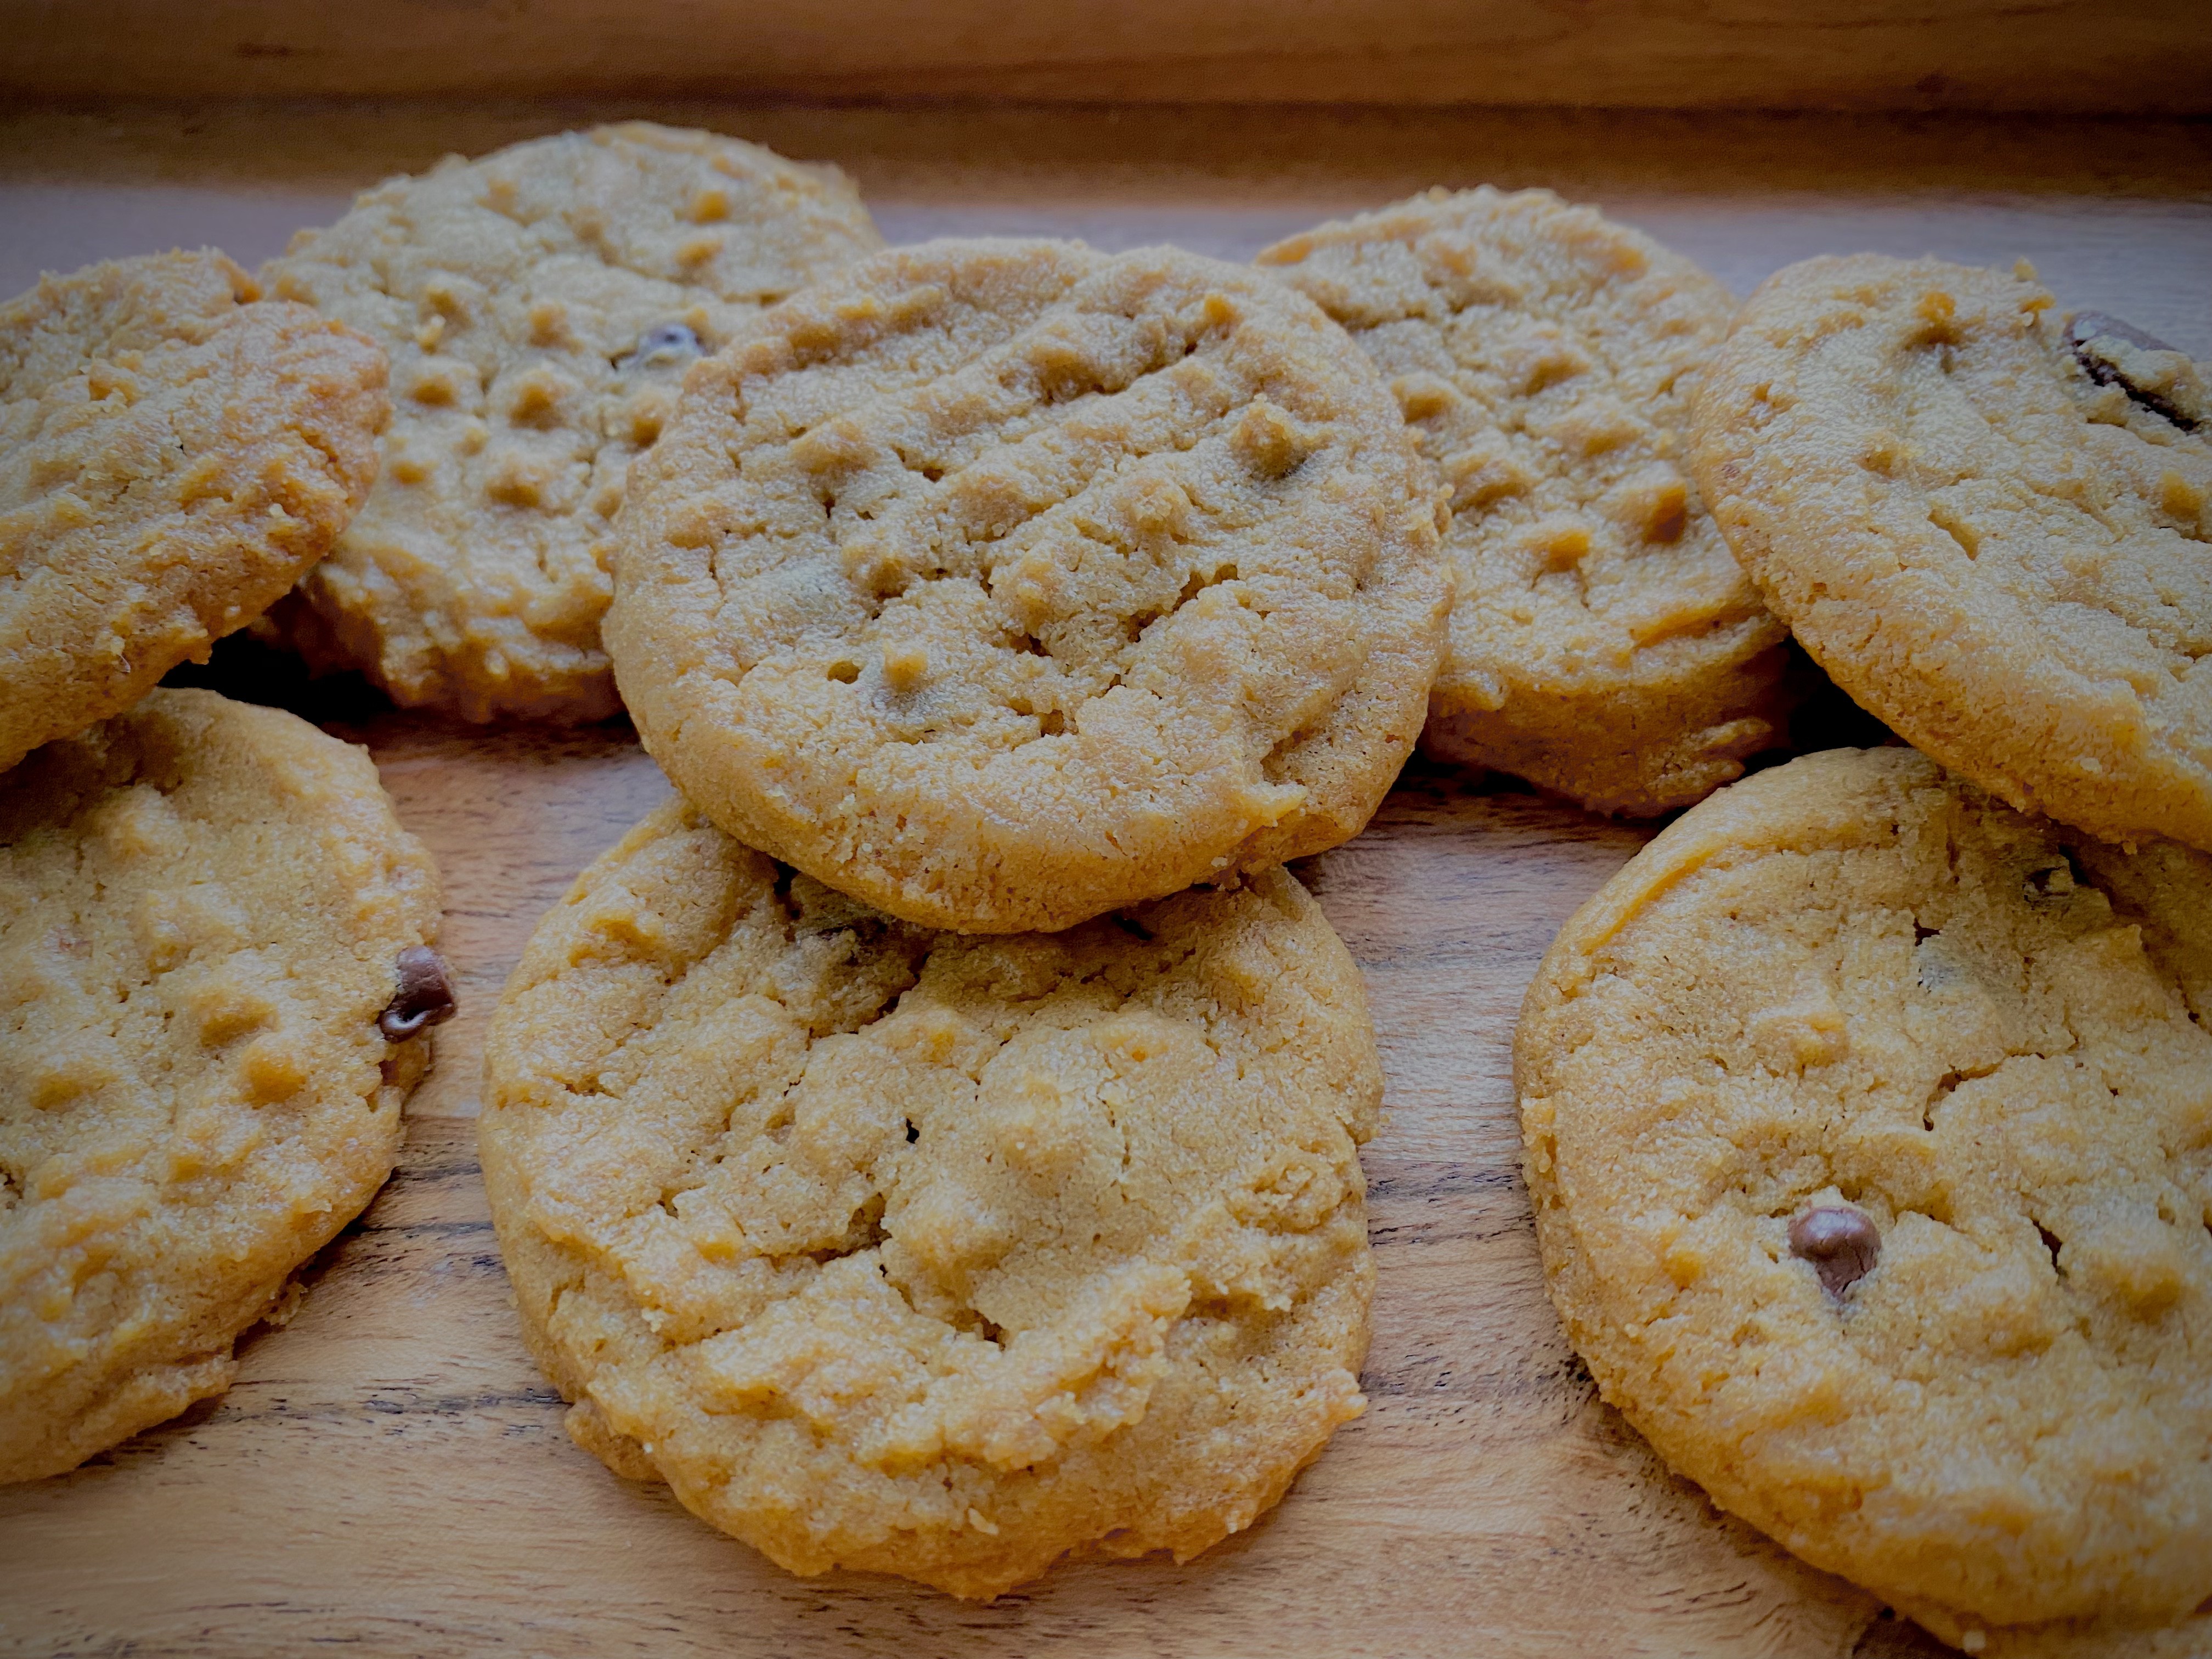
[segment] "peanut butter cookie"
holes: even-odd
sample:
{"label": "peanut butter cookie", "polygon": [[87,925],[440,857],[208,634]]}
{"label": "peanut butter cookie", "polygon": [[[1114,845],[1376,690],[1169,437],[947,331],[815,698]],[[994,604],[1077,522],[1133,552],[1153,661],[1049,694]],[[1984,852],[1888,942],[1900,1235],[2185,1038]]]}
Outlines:
{"label": "peanut butter cookie", "polygon": [[399,1141],[401,1102],[428,1063],[424,1029],[453,1008],[431,943],[440,913],[436,873],[421,846],[399,827],[367,756],[290,715],[197,690],[155,690],[128,714],[42,750],[0,781],[0,1482],[52,1475],[229,1386],[234,1339],[258,1320],[284,1316],[291,1274],[365,1206],[391,1170]]}
{"label": "peanut butter cookie", "polygon": [[262,273],[274,292],[308,301],[381,341],[392,360],[396,412],[384,446],[384,474],[347,537],[282,610],[280,629],[318,666],[358,666],[402,704],[437,706],[468,718],[600,719],[619,708],[598,631],[611,586],[611,531],[629,462],[654,440],[689,363],[722,343],[750,314],[881,244],[855,191],[836,169],[795,165],[759,147],[710,134],[633,123],[533,141],[378,185],[332,228],[305,232]]}
{"label": "peanut butter cookie", "polygon": [[1072,242],[954,240],[880,255],[771,313],[689,377],[673,425],[634,473],[606,639],[640,736],[681,788],[726,830],[890,913],[924,925],[988,933],[1061,927],[1109,909],[1336,845],[1364,826],[1416,739],[1449,603],[1431,484],[1373,367],[1311,303],[1247,270],[1163,247],[1108,257]]}
{"label": "peanut butter cookie", "polygon": [[2212,1590],[2212,859],[2167,841],[2131,853],[2014,812],[1914,750],[1830,750],[1745,781],[1695,808],[1639,854],[1561,933],[1529,990],[1515,1047],[1528,1178],[1553,1297],[1601,1389],[1682,1474],[1806,1559],[1875,1590],[1951,1642],[1989,1655],[2202,1655],[2212,1620],[2188,1618]]}
{"label": "peanut butter cookie", "polygon": [[985,1600],[1036,1576],[1062,1554],[1192,1556],[1267,1511],[1363,1401],[1358,1385],[1372,1280],[1357,1146],[1376,1129],[1382,1079],[1358,973],[1311,897],[1280,869],[1233,891],[1200,890],[1055,935],[975,938],[927,932],[878,914],[732,842],[680,799],[660,809],[591,867],[540,927],[507,987],[489,1042],[481,1150],[495,1221],[532,1350],[568,1400],[573,1437],[625,1476],[665,1480],[688,1508],[799,1574],[839,1566],[892,1573]]}
{"label": "peanut butter cookie", "polygon": [[1440,757],[1514,774],[1602,811],[1645,816],[1686,805],[1741,775],[1743,757],[1780,743],[1789,702],[1782,624],[1762,607],[1683,470],[1680,447],[1692,386],[1725,334],[1735,301],[1712,277],[1645,236],[1539,190],[1507,195],[1486,187],[1455,194],[1438,191],[1290,239],[1261,253],[1259,265],[1318,301],[1376,362],[1451,496],[1445,550],[1459,579],[1448,650],[1432,691],[1424,748]]}
{"label": "peanut butter cookie", "polygon": [[376,435],[387,416],[384,356],[369,341],[297,304],[262,300],[254,281],[222,254],[201,251],[126,259],[42,280],[35,290],[0,307],[0,770],[44,743],[76,733],[135,702],[180,661],[204,660],[213,641],[258,617],[328,549],[364,498],[376,471]]}
{"label": "peanut butter cookie", "polygon": [[1765,598],[1840,687],[1909,741],[2008,803],[2124,842],[2166,836],[2212,850],[2212,406],[2197,364],[2126,325],[2096,315],[2064,319],[2031,276],[1865,255],[1811,260],[1783,270],[1755,294],[1709,374],[1698,404],[1695,465],[1708,501]]}

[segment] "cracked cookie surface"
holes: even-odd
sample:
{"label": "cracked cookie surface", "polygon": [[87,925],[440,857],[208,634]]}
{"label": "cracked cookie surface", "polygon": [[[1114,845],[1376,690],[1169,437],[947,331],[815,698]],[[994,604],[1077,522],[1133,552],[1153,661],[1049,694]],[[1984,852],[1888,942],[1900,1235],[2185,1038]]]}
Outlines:
{"label": "cracked cookie surface", "polygon": [[1753,297],[1706,378],[1698,403],[1694,465],[1712,509],[1768,602],[1841,688],[1912,744],[2010,803],[2121,842],[2167,836],[2212,849],[2212,434],[2201,372],[2186,359],[2106,319],[2080,340],[2034,281],[1966,266],[1864,255],[1808,261],[1778,272]]}
{"label": "cracked cookie surface", "polygon": [[1814,755],[1734,786],[1671,825],[1568,923],[1531,985],[1515,1045],[1528,1173],[1553,1298],[1600,1387],[1680,1472],[1808,1560],[1882,1594],[1941,1635],[1995,1654],[2201,1652],[2204,1620],[2167,1629],[2212,1593],[2212,859],[2167,841],[2132,854],[2020,816],[1908,749]]}
{"label": "cracked cookie surface", "polygon": [[533,1353],[571,1401],[570,1433],[622,1474],[666,1480],[687,1507],[796,1572],[869,1569],[986,1599],[1041,1573],[1062,1553],[1193,1555],[1264,1513],[1340,1423],[1357,1414],[1372,1279],[1357,1148],[1376,1127],[1382,1080],[1358,973],[1311,897],[1280,869],[1235,890],[1199,890],[1051,937],[936,934],[883,916],[730,840],[680,799],[660,809],[588,870],[537,931],[504,995],[489,1042],[481,1148],[493,1214]]}
{"label": "cracked cookie surface", "polygon": [[361,503],[376,473],[376,436],[386,416],[385,358],[371,342],[297,304],[261,300],[254,281],[222,254],[201,251],[136,258],[44,278],[34,290],[0,307],[0,770],[43,743],[74,734],[133,703],[180,661],[204,659],[213,642],[264,611],[326,550]]}
{"label": "cracked cookie surface", "polygon": [[54,1474],[229,1386],[234,1339],[258,1320],[288,1317],[290,1276],[368,1202],[390,1171],[399,1142],[401,1102],[428,1064],[429,1038],[390,1042],[377,1024],[396,992],[395,963],[434,935],[439,912],[437,874],[422,847],[399,826],[368,757],[291,715],[195,690],[155,690],[127,714],[41,750],[0,781],[0,1481]]}
{"label": "cracked cookie surface", "polygon": [[619,708],[598,631],[611,588],[611,532],[629,461],[654,441],[689,362],[719,346],[750,315],[881,243],[855,191],[836,169],[793,164],[760,147],[711,134],[632,123],[532,141],[378,185],[333,227],[305,232],[262,273],[274,292],[307,301],[380,340],[392,356],[395,410],[377,485],[348,535],[280,611],[281,629],[319,665],[360,667],[403,705],[446,708],[466,718],[603,719]]}
{"label": "cracked cookie surface", "polygon": [[1681,447],[1694,378],[1724,336],[1735,302],[1712,277],[1646,236],[1541,191],[1505,194],[1487,187],[1454,194],[1440,191],[1289,239],[1260,253],[1258,265],[1311,297],[1352,333],[1387,377],[1421,447],[1451,493],[1445,551],[1458,576],[1449,646],[1432,692],[1424,747],[1441,757],[1510,772],[1603,811],[1646,815],[1686,805],[1742,774],[1742,758],[1780,742],[1788,702],[1781,623],[1763,608],[1685,473]]}
{"label": "cracked cookie surface", "polygon": [[690,376],[670,431],[636,470],[620,528],[618,586],[605,636],[641,738],[686,793],[730,833],[891,913],[921,924],[989,933],[1061,927],[1113,908],[1334,846],[1364,826],[1417,737],[1449,602],[1430,482],[1373,368],[1315,307],[1247,270],[1164,248],[1109,256],[1069,242],[955,240],[881,255],[777,310]]}

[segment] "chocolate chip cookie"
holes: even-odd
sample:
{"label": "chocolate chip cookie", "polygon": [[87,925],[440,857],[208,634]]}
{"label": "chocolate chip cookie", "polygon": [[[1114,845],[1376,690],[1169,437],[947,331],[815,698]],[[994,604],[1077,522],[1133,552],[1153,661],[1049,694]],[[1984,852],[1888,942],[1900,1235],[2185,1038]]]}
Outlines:
{"label": "chocolate chip cookie", "polygon": [[1761,606],[1683,469],[1680,447],[1692,387],[1726,331],[1735,301],[1714,279],[1648,237],[1540,191],[1504,194],[1488,187],[1453,194],[1437,191],[1289,239],[1261,252],[1259,265],[1318,301],[1380,365],[1422,447],[1450,492],[1445,550],[1459,579],[1446,654],[1432,692],[1424,748],[1441,757],[1517,775],[1601,811],[1647,815],[1684,805],[1741,775],[1744,757],[1780,743],[1790,699],[1782,624]]}
{"label": "chocolate chip cookie", "polygon": [[1990,1654],[2197,1653],[2210,1625],[2175,1626],[2212,1592],[2212,858],[2166,841],[2131,852],[2019,815],[1913,750],[1830,750],[1745,781],[1698,805],[1641,852],[1561,933],[1529,990],[1515,1047],[1528,1178],[1553,1297],[1601,1389],[1682,1474],[1806,1559],[1865,1585],[1953,1643]]}
{"label": "chocolate chip cookie", "polygon": [[306,232],[262,274],[275,292],[307,301],[379,339],[392,356],[396,408],[375,491],[344,539],[281,611],[281,629],[319,666],[358,666],[402,704],[436,706],[469,718],[599,719],[619,707],[598,634],[611,580],[611,532],[629,462],[656,437],[688,365],[720,345],[752,313],[880,244],[856,192],[836,169],[795,165],[759,147],[711,134],[633,123],[533,141],[380,185],[331,228]]}
{"label": "chocolate chip cookie", "polygon": [[376,437],[387,415],[385,357],[370,341],[298,304],[263,300],[253,280],[221,253],[200,251],[125,259],[53,277],[0,308],[0,770],[43,743],[73,734],[135,702],[180,661],[204,659],[214,641],[258,617],[328,549],[363,500],[376,471]]}
{"label": "chocolate chip cookie", "polygon": [[1708,376],[1698,404],[1695,469],[1716,515],[1765,599],[1840,687],[1909,741],[2008,802],[2123,842],[2163,836],[2212,846],[2212,428],[2201,371],[2183,355],[2111,318],[2065,316],[2033,276],[1865,255],[1808,261],[1780,272],[1754,295]]}
{"label": "chocolate chip cookie", "polygon": [[634,471],[606,641],[641,739],[687,795],[728,832],[889,913],[923,925],[987,933],[1060,928],[1111,908],[1334,846],[1364,826],[1417,738],[1449,603],[1433,487],[1373,366],[1311,302],[1248,270],[1163,247],[1109,256],[1064,241],[948,241],[880,255],[775,310],[689,376],[673,424]]}
{"label": "chocolate chip cookie", "polygon": [[52,1475],[229,1386],[234,1339],[258,1321],[289,1317],[290,1276],[363,1207],[390,1172],[399,1142],[401,1102],[428,1064],[427,1027],[452,1012],[452,996],[429,945],[440,915],[436,872],[421,845],[399,827],[368,757],[291,715],[196,690],[155,690],[128,714],[41,750],[0,781],[0,1481]]}
{"label": "chocolate chip cookie", "polygon": [[1036,1576],[1063,1554],[1191,1556],[1255,1521],[1363,1403],[1358,1382],[1373,1279],[1357,1148],[1376,1127],[1382,1079],[1358,973],[1311,897],[1279,868],[1232,890],[1199,890],[1057,934],[974,938],[929,932],[881,915],[731,841],[681,799],[662,807],[588,870],[540,927],[507,986],[489,1041],[481,1148],[493,1215],[532,1350],[568,1400],[571,1435],[623,1475],[665,1480],[687,1507],[798,1573],[862,1568],[986,1599]]}

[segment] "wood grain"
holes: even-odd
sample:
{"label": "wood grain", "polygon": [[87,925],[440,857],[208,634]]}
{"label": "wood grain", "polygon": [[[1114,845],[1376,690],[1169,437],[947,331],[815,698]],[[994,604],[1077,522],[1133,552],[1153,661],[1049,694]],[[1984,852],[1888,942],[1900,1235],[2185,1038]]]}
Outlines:
{"label": "wood grain", "polygon": [[1006,6],[987,0],[797,0],[738,5],[706,0],[370,0],[311,7],[275,0],[200,0],[185,28],[167,0],[110,0],[94,14],[53,0],[0,0],[0,83],[12,92],[67,97],[359,94],[372,95],[712,92],[719,94],[1140,100],[2002,110],[2185,113],[2212,109],[2201,0],[1744,0],[1723,7],[1679,0],[1333,0],[1286,8],[1273,0],[1218,0],[1203,8],[1157,0]]}
{"label": "wood grain", "polygon": [[[474,1164],[472,1126],[483,1025],[529,930],[578,870],[665,793],[667,784],[621,724],[566,732],[471,730],[393,713],[344,681],[299,684],[270,659],[227,647],[209,675],[234,691],[291,703],[373,750],[403,816],[440,858],[465,1008],[412,1104],[405,1164],[373,1208],[319,1261],[298,1319],[248,1338],[231,1393],[62,1479],[0,1490],[0,1652],[273,1656],[330,1642],[374,1654],[719,1655],[1245,1653],[1824,1656],[1935,1651],[1863,1594],[1802,1566],[1669,1477],[1593,1391],[1545,1301],[1518,1155],[1507,1044],[1522,988],[1557,927],[1645,837],[1516,788],[1415,763],[1364,836],[1300,867],[1367,975],[1385,1062],[1391,1121],[1366,1158],[1380,1279],[1365,1417],[1346,1429],[1270,1519],[1196,1560],[1071,1567],[981,1609],[890,1580],[791,1577],[684,1514],[663,1491],[625,1486],[566,1440],[558,1401],[523,1355]],[[1443,179],[1548,182],[1632,214],[1743,285],[1787,258],[1875,240],[2071,261],[2075,297],[2212,349],[2212,184],[2201,133],[2003,124],[1893,122],[1809,125],[1747,118],[1499,127],[1474,117],[1172,114],[1118,121],[1100,112],[720,110],[691,116],[850,165],[895,235],[1024,225],[1183,240],[1234,254],[1309,221]],[[594,118],[598,109],[294,107],[21,113],[0,122],[0,256],[69,264],[72,235],[139,248],[205,219],[240,228],[247,258],[274,250],[303,212],[417,156]]]}

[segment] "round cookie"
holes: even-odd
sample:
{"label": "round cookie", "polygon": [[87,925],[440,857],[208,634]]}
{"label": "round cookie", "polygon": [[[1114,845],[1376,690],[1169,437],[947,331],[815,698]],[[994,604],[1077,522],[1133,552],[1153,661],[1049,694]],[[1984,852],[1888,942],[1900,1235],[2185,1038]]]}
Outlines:
{"label": "round cookie", "polygon": [[1190,1556],[1255,1521],[1364,1402],[1358,1388],[1373,1278],[1357,1146],[1376,1128],[1382,1079],[1358,973],[1312,899],[1279,868],[1235,890],[1200,890],[1060,934],[984,938],[929,933],[883,916],[732,842],[680,799],[665,805],[592,866],[538,928],[507,988],[489,1041],[481,1152],[495,1223],[533,1352],[568,1400],[571,1434],[625,1476],[665,1479],[688,1508],[794,1571],[876,1570],[986,1600],[1042,1572],[1061,1554]]}
{"label": "round cookie", "polygon": [[1432,692],[1424,748],[1441,757],[1510,772],[1601,811],[1646,816],[1688,804],[1741,775],[1743,757],[1780,743],[1789,702],[1782,624],[1763,609],[1682,469],[1680,448],[1697,372],[1724,337],[1735,301],[1712,277],[1647,237],[1540,190],[1504,195],[1488,186],[1455,194],[1440,191],[1291,238],[1260,253],[1257,264],[1316,301],[1348,330],[1386,375],[1421,447],[1451,493],[1445,550],[1459,579],[1448,648]]}
{"label": "round cookie", "polygon": [[290,1275],[363,1207],[391,1170],[399,1142],[401,1102],[428,1065],[429,1040],[416,1034],[453,1007],[429,944],[440,913],[436,872],[421,845],[399,827],[368,757],[291,715],[196,690],[155,690],[133,709],[76,738],[51,744],[0,781],[0,1482],[52,1475],[228,1386],[234,1337],[258,1321],[289,1317]]}
{"label": "round cookie", "polygon": [[2184,1633],[2149,1638],[2212,1595],[2212,859],[2167,842],[2131,854],[2017,814],[1906,748],[1828,751],[1753,777],[1696,807],[1638,854],[1561,932],[1528,992],[1515,1045],[1527,1170],[1553,1298],[1601,1389],[1682,1474],[1806,1559],[1866,1586],[1972,1652],[2195,1652]]}
{"label": "round cookie", "polygon": [[856,191],[836,169],[793,164],[760,147],[707,133],[632,123],[527,142],[471,161],[452,156],[422,176],[397,178],[366,192],[334,227],[302,233],[262,274],[275,292],[305,301],[372,335],[391,353],[396,405],[378,485],[343,541],[281,612],[281,629],[319,667],[359,667],[402,705],[433,705],[480,721],[508,715],[586,721],[619,708],[598,633],[611,585],[611,532],[629,461],[654,441],[689,362],[722,343],[750,314],[881,244]]}
{"label": "round cookie", "polygon": [[2212,850],[2212,427],[2202,377],[2186,358],[2106,318],[2063,319],[2030,276],[1868,255],[1812,260],[1782,270],[1753,296],[1707,377],[1697,406],[1694,466],[1717,517],[1767,600],[1842,689],[1914,744],[2011,804],[2124,842],[2166,836]]}
{"label": "round cookie", "polygon": [[68,276],[45,276],[34,290],[0,307],[0,753],[1,771],[40,744],[73,734],[135,702],[180,661],[204,659],[214,641],[259,615],[327,550],[365,496],[376,471],[376,434],[386,417],[385,358],[370,342],[299,305],[261,300],[254,281],[219,252],[174,252],[94,265]]}
{"label": "round cookie", "polygon": [[1164,247],[1110,256],[1063,241],[946,241],[881,255],[780,308],[690,377],[669,433],[634,473],[606,639],[641,738],[682,789],[726,831],[883,909],[922,925],[981,932],[1057,929],[1111,908],[1334,846],[1364,826],[1416,739],[1449,602],[1431,488],[1384,386],[1351,343],[1310,303],[1243,269]]}

